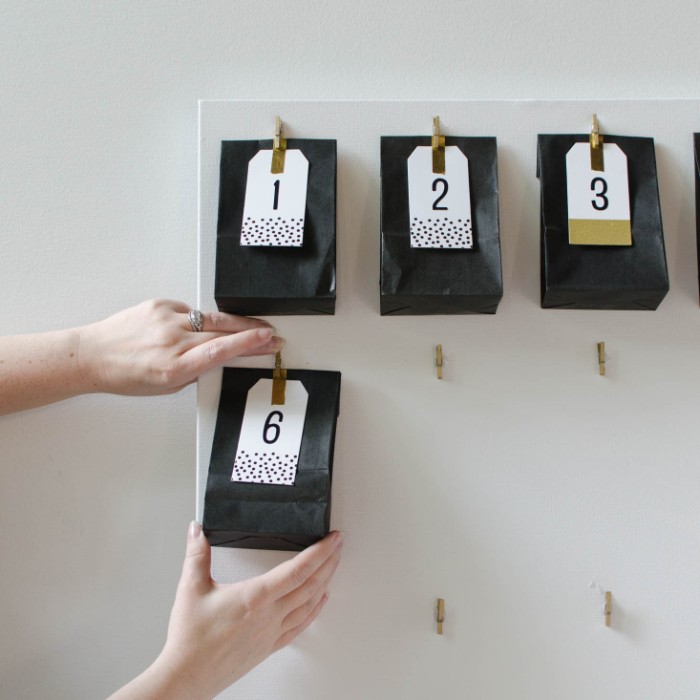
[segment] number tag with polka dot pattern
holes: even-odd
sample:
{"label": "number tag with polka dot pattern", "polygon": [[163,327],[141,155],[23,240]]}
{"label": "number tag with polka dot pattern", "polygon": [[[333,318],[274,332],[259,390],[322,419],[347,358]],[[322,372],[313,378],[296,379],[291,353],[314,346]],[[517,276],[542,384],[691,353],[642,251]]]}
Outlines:
{"label": "number tag with polka dot pattern", "polygon": [[306,415],[308,393],[300,380],[286,380],[285,405],[271,405],[273,379],[260,379],[248,392],[238,445],[234,462],[231,480],[237,482],[268,484],[294,485]]}
{"label": "number tag with polka dot pattern", "polygon": [[418,146],[408,159],[408,175],[410,230],[410,247],[417,248],[472,249],[473,245],[468,159],[457,146],[446,146],[445,151],[445,174],[433,174],[431,147]]}
{"label": "number tag with polka dot pattern", "polygon": [[272,150],[261,150],[249,161],[246,185],[243,218],[241,232],[241,246],[302,247],[303,241],[309,164],[302,152],[297,149],[290,149],[285,152],[284,172],[279,174],[271,173]]}
{"label": "number tag with polka dot pattern", "polygon": [[567,153],[566,164],[569,243],[573,245],[598,245],[631,246],[632,242],[627,157],[617,144],[603,143],[604,171],[591,170],[590,147],[587,142],[575,144]]}

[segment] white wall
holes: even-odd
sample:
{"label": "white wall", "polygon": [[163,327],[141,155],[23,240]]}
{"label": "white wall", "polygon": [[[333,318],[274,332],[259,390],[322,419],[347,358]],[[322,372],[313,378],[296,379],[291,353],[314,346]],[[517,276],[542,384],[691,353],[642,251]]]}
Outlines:
{"label": "white wall", "polygon": [[[4,334],[84,323],[152,295],[196,301],[197,102],[198,98],[621,98],[698,96],[697,3],[679,2],[674,13],[651,2],[607,3],[370,3],[14,2],[0,5],[0,211],[4,220],[0,272]],[[658,313],[630,321],[618,362],[630,375],[630,394],[617,407],[626,420],[625,440],[614,434],[611,455],[589,472],[557,469],[572,453],[579,465],[586,445],[561,438],[547,444],[548,462],[527,461],[526,508],[543,515],[533,531],[505,507],[523,496],[513,465],[501,465],[474,516],[464,523],[432,492],[429,510],[462,538],[453,556],[483,563],[475,574],[489,597],[462,602],[461,641],[445,651],[444,666],[423,668],[391,642],[372,658],[348,658],[346,675],[366,680],[364,697],[372,697],[372,680],[392,673],[410,698],[410,679],[436,671],[450,680],[443,693],[457,697],[578,697],[571,679],[599,679],[595,696],[603,698],[693,698],[700,684],[693,663],[700,651],[697,606],[697,525],[690,515],[697,500],[693,433],[696,302],[691,173],[671,163],[664,218],[670,242],[671,294]],[[1,471],[0,677],[6,698],[101,697],[135,674],[160,650],[180,565],[187,523],[194,513],[195,391],[161,399],[91,397],[0,419]],[[563,494],[583,490],[591,500],[599,491],[626,534],[619,553],[625,581],[613,580],[630,633],[601,639],[614,649],[584,656],[576,636],[556,655],[556,641],[571,633],[566,617],[586,618],[590,598],[562,599],[530,571],[539,563],[523,557],[524,543],[534,540],[542,562],[571,574],[571,590],[594,571],[594,545],[580,537],[588,513],[577,508],[563,533],[547,515]],[[297,693],[318,679],[319,692],[340,681],[314,664],[314,650],[343,635],[343,610],[329,608],[326,621],[291,653],[299,672],[273,659],[240,691],[252,697],[261,682],[298,681]],[[536,313],[536,270],[521,271],[516,252],[536,261],[536,240],[504,238],[505,311]],[[422,566],[406,532],[365,534],[387,538],[386,551],[362,571],[352,570],[353,533],[343,576],[360,578],[369,599],[376,569]],[[382,587],[372,624],[408,624],[415,607],[403,609]],[[520,341],[505,328],[488,342],[490,351],[505,364]],[[550,322],[556,346],[580,332],[574,316]],[[645,343],[651,323],[664,333],[663,347],[679,351],[669,359]],[[560,376],[543,374],[539,400],[556,401]],[[624,458],[630,444],[650,454],[641,473]],[[631,553],[646,546],[657,555],[652,566],[637,567]],[[503,562],[521,566],[526,584],[501,577]],[[493,628],[486,613],[468,636],[470,612],[500,610]],[[356,492],[367,510],[381,505],[365,483]],[[653,378],[654,404],[634,378],[645,371]],[[628,410],[643,417],[649,430],[636,438]],[[492,660],[488,675],[467,664],[471,655]],[[493,492],[502,494],[504,519],[487,503]],[[533,417],[527,434],[539,441],[544,422]],[[574,364],[590,362],[583,337]],[[640,658],[648,695],[638,693]],[[356,256],[344,262],[352,271],[367,264]],[[541,354],[539,342],[523,345],[533,358]],[[517,206],[532,216],[536,202],[518,201]],[[359,407],[364,395],[359,385],[349,394]],[[493,403],[491,424],[503,417],[500,404]],[[598,620],[578,635],[599,635]],[[491,688],[519,688],[524,692],[498,695]],[[356,451],[357,462],[383,458]],[[423,476],[403,496],[428,483]],[[614,580],[614,559],[603,569]],[[339,487],[353,485],[347,472]],[[427,566],[440,566],[427,552]],[[540,604],[555,606],[539,615]]]}

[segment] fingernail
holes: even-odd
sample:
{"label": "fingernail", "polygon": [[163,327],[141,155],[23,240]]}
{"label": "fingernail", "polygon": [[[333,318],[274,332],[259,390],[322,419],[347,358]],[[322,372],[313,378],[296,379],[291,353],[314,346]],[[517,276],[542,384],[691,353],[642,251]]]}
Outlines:
{"label": "fingernail", "polygon": [[197,539],[202,533],[202,527],[196,520],[192,520],[190,524],[188,530],[188,540],[193,541]]}
{"label": "fingernail", "polygon": [[272,345],[273,343],[273,348],[275,348],[279,350],[283,348],[285,344],[285,340],[283,338],[277,337],[273,337],[271,340]]}
{"label": "fingernail", "polygon": [[339,549],[343,544],[343,536],[339,531],[335,531],[334,534],[334,542],[336,549]]}
{"label": "fingernail", "polygon": [[272,327],[269,326],[264,328],[259,328],[257,331],[258,338],[261,340],[268,340],[272,337],[274,330]]}

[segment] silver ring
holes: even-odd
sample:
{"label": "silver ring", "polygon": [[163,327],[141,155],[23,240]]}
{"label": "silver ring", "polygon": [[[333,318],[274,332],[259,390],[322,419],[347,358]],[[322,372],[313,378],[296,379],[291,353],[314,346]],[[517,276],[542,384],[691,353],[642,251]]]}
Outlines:
{"label": "silver ring", "polygon": [[191,325],[193,331],[197,332],[201,332],[203,329],[203,316],[202,311],[195,309],[189,311],[188,318]]}

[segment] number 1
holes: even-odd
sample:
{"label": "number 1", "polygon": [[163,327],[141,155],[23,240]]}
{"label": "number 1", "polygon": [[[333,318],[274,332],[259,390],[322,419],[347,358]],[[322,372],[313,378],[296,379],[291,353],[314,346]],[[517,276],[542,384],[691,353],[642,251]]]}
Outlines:
{"label": "number 1", "polygon": [[279,195],[280,179],[275,180],[273,185],[274,187],[274,191],[273,210],[277,210],[279,202]]}

